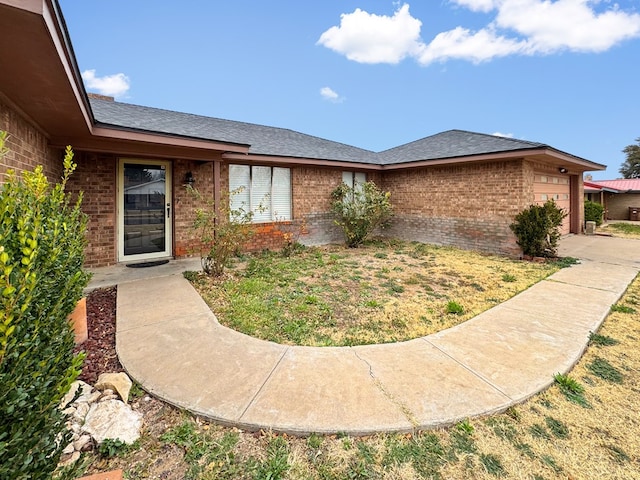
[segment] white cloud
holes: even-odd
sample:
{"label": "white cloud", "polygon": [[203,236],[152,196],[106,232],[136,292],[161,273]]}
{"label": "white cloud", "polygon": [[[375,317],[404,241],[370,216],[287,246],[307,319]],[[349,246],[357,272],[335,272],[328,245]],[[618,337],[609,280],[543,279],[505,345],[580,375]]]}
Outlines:
{"label": "white cloud", "polygon": [[408,56],[416,54],[423,47],[420,36],[421,21],[412,17],[409,12],[409,4],[404,4],[391,16],[370,14],[360,9],[356,9],[353,13],[341,15],[340,26],[333,26],[323,33],[317,43],[344,55],[349,59],[361,63],[385,63],[396,64]]}
{"label": "white cloud", "polygon": [[93,68],[92,70],[85,70],[82,75],[85,85],[88,90],[93,90],[103,95],[116,97],[120,97],[127,93],[130,87],[130,80],[125,74],[121,73],[99,77],[96,76],[96,72]]}
{"label": "white cloud", "polygon": [[533,0],[504,0],[500,6],[495,22],[498,27],[514,31],[526,38],[530,45],[530,52],[547,54],[563,50],[586,52],[599,52],[604,51],[627,39],[640,36],[640,15],[620,11],[617,6],[598,12],[593,8],[599,2],[591,0],[558,0],[554,2]]}
{"label": "white cloud", "polygon": [[339,103],[343,101],[344,99],[339,94],[329,87],[324,87],[320,89],[320,93],[323,98],[334,103]]}
{"label": "white cloud", "polygon": [[420,63],[426,65],[436,61],[442,61],[448,59],[457,59],[466,60],[476,63],[521,52],[526,48],[527,43],[497,35],[492,29],[485,29],[475,32],[460,27],[438,34],[431,43],[426,46],[417,58]]}
{"label": "white cloud", "polygon": [[459,5],[467,8],[473,11],[489,12],[495,8],[498,2],[493,0],[451,0],[455,3]]}
{"label": "white cloud", "polygon": [[465,60],[477,63],[510,55],[547,55],[564,51],[601,53],[626,40],[640,37],[640,14],[622,11],[618,4],[593,0],[449,0],[455,5],[476,12],[495,16],[485,27],[475,30],[460,26],[448,31],[438,33],[431,42],[425,42],[420,35],[422,22],[409,14],[409,4],[402,4],[391,17],[372,14],[357,8],[353,13],[341,15],[340,26],[334,26],[323,33],[317,43],[333,50],[356,62],[365,63],[397,63],[408,57],[413,58],[423,65],[455,59]]}
{"label": "white cloud", "polygon": [[507,133],[495,132],[491,135],[495,136],[507,138],[514,138],[514,134],[512,133]]}

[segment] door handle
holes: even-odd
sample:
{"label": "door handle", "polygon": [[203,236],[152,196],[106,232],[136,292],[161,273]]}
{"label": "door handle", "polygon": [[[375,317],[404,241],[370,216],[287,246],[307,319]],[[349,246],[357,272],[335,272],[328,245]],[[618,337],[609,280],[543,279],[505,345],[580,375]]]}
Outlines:
{"label": "door handle", "polygon": [[169,203],[167,203],[167,217],[169,220],[170,216],[170,210],[171,204]]}

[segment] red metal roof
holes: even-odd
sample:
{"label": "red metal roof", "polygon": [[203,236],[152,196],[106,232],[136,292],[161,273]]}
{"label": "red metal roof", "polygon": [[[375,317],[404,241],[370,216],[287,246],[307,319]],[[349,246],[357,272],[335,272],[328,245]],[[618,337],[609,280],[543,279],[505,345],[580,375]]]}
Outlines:
{"label": "red metal roof", "polygon": [[640,177],[635,179],[627,179],[605,180],[597,181],[585,182],[585,186],[589,185],[589,186],[593,188],[602,187],[618,190],[622,193],[630,191],[635,191],[640,192]]}

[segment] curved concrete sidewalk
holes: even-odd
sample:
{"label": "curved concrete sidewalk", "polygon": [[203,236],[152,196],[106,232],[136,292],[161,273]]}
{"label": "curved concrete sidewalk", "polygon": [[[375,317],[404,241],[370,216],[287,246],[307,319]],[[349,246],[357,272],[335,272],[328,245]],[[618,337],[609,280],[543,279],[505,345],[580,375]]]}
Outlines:
{"label": "curved concrete sidewalk", "polygon": [[196,292],[180,274],[119,284],[117,303],[117,352],[124,367],[144,388],[165,401],[221,423],[253,430],[262,429],[297,434],[342,432],[357,435],[388,431],[407,431],[450,424],[469,417],[501,411],[550,386],[555,372],[568,372],[583,353],[591,331],[595,331],[640,269],[640,241],[613,238],[574,236],[562,240],[561,255],[582,258],[581,264],[562,270],[506,302],[458,326],[436,334],[403,343],[352,347],[289,347],[255,339],[221,326]]}

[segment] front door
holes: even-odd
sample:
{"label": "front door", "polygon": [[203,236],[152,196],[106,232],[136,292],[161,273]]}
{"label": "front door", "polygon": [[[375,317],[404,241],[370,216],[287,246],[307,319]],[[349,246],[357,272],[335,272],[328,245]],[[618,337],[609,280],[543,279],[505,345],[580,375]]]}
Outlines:
{"label": "front door", "polygon": [[170,161],[153,161],[129,159],[121,159],[119,165],[119,186],[118,190],[119,204],[119,226],[118,230],[119,234],[118,246],[119,252],[119,261],[143,260],[170,256],[172,251],[171,238],[171,188]]}

